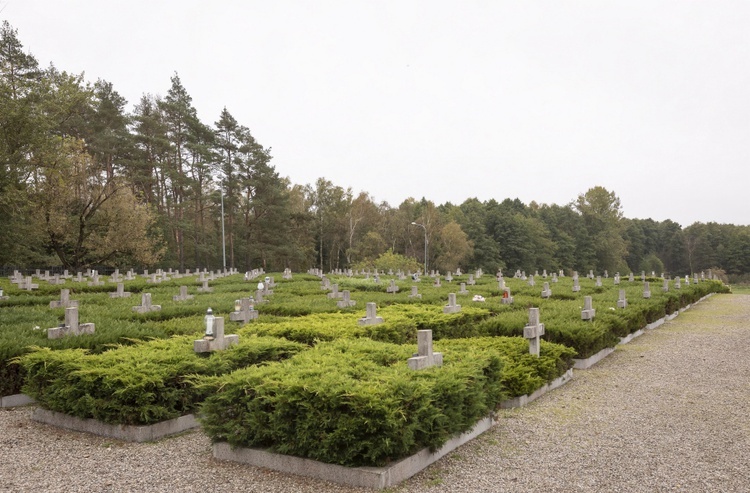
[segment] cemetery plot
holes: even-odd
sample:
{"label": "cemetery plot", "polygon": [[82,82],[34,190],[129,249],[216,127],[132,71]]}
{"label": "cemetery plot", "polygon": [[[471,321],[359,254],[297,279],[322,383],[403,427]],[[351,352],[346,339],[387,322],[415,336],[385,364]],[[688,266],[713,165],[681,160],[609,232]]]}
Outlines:
{"label": "cemetery plot", "polygon": [[[316,274],[270,275],[255,271],[252,276],[203,274],[203,281],[177,273],[136,276],[129,274],[103,286],[69,282],[70,296],[79,302],[80,320],[97,324],[95,333],[50,340],[42,330],[64,322],[64,308],[49,308],[50,301],[62,301],[59,286],[43,280],[30,292],[2,279],[0,283],[9,299],[0,301],[0,396],[20,393],[21,387],[47,409],[116,424],[148,424],[185,415],[202,406],[203,424],[213,438],[244,446],[269,446],[278,451],[345,465],[376,465],[442,443],[453,434],[467,430],[505,399],[531,393],[564,374],[572,366],[572,357],[585,358],[615,345],[624,337],[712,292],[727,290],[715,281],[686,282],[679,290],[651,290],[651,298],[643,298],[644,281],[660,287],[661,278],[617,278],[575,277],[579,291],[573,291],[574,278],[559,276],[547,298],[520,273],[518,278],[500,279],[478,273],[472,275],[473,284],[467,286],[468,275],[459,273],[437,286],[434,278],[380,274],[376,276],[326,275],[327,283]],[[239,342],[200,354],[194,351],[195,339],[204,340],[206,308],[227,322],[227,331],[238,335]],[[145,293],[151,294],[151,306],[160,305],[162,310],[139,313],[132,308]],[[425,358],[433,363],[412,371],[407,362],[411,358]],[[419,331],[430,331],[434,345],[417,345]],[[134,293],[130,299],[109,295],[118,291]],[[203,282],[210,282],[211,292],[199,290]],[[540,356],[531,355],[527,336]],[[396,415],[405,417],[399,424],[392,421]],[[530,319],[528,307],[539,309]],[[442,366],[436,364],[437,353],[442,355]],[[361,319],[380,322],[358,324]]]}

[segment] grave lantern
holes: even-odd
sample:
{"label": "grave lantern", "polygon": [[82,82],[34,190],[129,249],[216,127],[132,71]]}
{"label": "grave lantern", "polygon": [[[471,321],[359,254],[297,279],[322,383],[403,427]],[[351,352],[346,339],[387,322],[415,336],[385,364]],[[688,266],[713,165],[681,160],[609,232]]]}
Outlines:
{"label": "grave lantern", "polygon": [[234,308],[235,312],[237,312],[241,310],[241,300],[237,299],[234,302]]}
{"label": "grave lantern", "polygon": [[205,318],[206,329],[204,337],[208,339],[214,339],[214,322],[215,318],[213,314],[212,310],[209,306]]}

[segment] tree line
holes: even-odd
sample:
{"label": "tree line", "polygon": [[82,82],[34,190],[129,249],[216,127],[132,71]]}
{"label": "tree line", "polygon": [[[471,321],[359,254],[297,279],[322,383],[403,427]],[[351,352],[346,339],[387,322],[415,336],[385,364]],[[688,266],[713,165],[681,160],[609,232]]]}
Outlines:
{"label": "tree line", "polygon": [[566,205],[526,204],[517,199],[479,201],[471,197],[459,205],[408,198],[397,206],[375,201],[366,191],[356,194],[323,178],[306,185],[294,184],[275,169],[270,148],[264,147],[225,107],[211,125],[201,121],[179,76],[174,73],[165,96],[144,94],[129,113],[126,101],[108,81],[87,82],[82,75],[70,74],[53,66],[43,69],[33,55],[25,51],[14,28],[4,21],[0,33],[0,240],[0,265],[21,267],[58,266],[75,269],[92,266],[196,268],[226,266],[243,270],[260,267],[270,271],[372,267],[378,259],[399,257],[441,272],[481,267],[485,272],[547,269],[586,272],[651,272],[682,275],[712,268],[738,278],[750,277],[750,226],[698,222],[684,228],[671,220],[625,219],[616,194],[601,187],[591,188]]}

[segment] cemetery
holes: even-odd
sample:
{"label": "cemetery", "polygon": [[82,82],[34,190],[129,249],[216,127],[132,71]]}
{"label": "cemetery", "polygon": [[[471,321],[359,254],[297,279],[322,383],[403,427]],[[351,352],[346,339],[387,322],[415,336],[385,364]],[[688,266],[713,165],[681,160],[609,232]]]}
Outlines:
{"label": "cemetery", "polygon": [[[144,427],[195,416],[212,441],[239,449],[252,448],[348,467],[382,467],[426,450],[434,452],[459,436],[468,436],[498,409],[527,402],[530,396],[565,382],[584,360],[603,357],[615,347],[712,293],[729,291],[723,283],[703,278],[668,291],[654,290],[644,298],[644,286],[663,279],[648,276],[630,281],[588,276],[559,276],[554,292],[543,293],[527,280],[455,273],[453,282],[435,283],[435,277],[378,274],[382,282],[374,283],[372,276],[329,273],[321,280],[319,273],[289,273],[265,284],[263,303],[258,303],[255,281],[246,281],[242,274],[185,273],[154,283],[151,276],[69,284],[62,296],[59,285],[36,277],[18,287],[7,278],[0,281],[6,299],[0,300],[0,396],[14,403],[23,395],[36,401],[40,421],[59,423],[72,420],[95,420],[103,425]],[[48,338],[47,328],[77,325],[80,318],[93,328]],[[142,297],[138,308],[122,292]],[[62,302],[74,298],[79,306],[66,308]],[[211,277],[211,291],[200,288]],[[39,285],[29,292],[27,284]]]}

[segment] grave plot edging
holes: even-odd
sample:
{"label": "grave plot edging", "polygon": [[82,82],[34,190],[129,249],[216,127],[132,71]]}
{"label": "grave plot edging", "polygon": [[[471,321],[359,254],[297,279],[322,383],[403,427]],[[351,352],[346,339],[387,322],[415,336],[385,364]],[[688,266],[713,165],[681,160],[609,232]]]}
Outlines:
{"label": "grave plot edging", "polygon": [[[278,471],[283,473],[311,477],[345,485],[381,489],[393,486],[411,477],[452,451],[488,430],[498,422],[489,416],[478,421],[471,430],[449,440],[437,451],[431,453],[427,447],[413,455],[383,467],[350,467],[325,463],[309,459],[274,453],[266,450],[239,447],[234,448],[224,441],[213,444],[213,455],[215,459],[237,462]],[[569,369],[565,374],[529,395],[521,396],[501,403],[500,407],[505,409],[524,406],[547,392],[557,388],[571,380],[573,376],[573,370]]]}
{"label": "grave plot edging", "polygon": [[14,394],[0,397],[0,408],[5,408],[18,407],[33,404],[36,402],[33,398],[27,395],[23,394]]}
{"label": "grave plot edging", "polygon": [[131,442],[144,442],[157,440],[166,436],[176,434],[200,426],[193,414],[183,416],[151,425],[117,425],[105,423],[94,419],[84,419],[37,407],[33,412],[32,419],[39,422],[75,431],[84,432]]}

